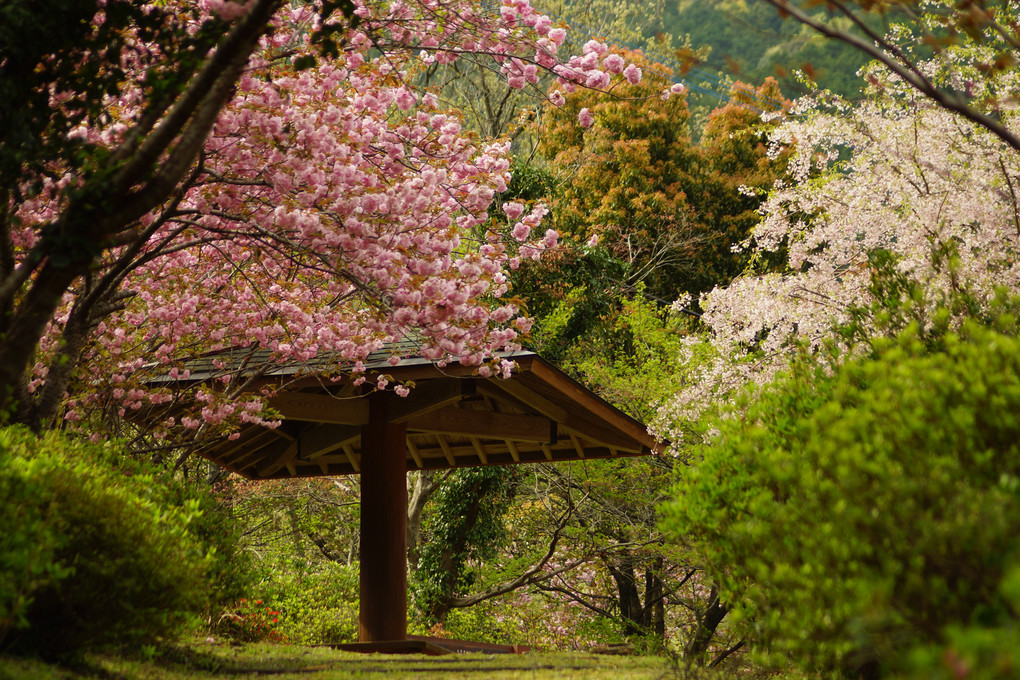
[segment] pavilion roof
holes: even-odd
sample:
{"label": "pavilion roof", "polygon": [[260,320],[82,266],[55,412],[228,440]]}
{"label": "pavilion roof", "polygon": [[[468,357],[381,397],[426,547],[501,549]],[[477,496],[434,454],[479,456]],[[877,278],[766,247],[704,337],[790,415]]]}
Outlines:
{"label": "pavilion roof", "polygon": [[[360,472],[362,426],[369,424],[369,399],[386,399],[387,421],[406,424],[407,470],[417,470],[622,457],[661,453],[663,445],[648,433],[644,425],[616,408],[532,352],[517,352],[505,356],[516,364],[510,379],[480,377],[473,368],[454,363],[441,367],[435,362],[413,355],[391,365],[392,347],[372,355],[365,364],[368,385],[374,384],[373,375],[385,374],[396,382],[414,382],[408,397],[388,393],[363,394],[350,377],[322,376],[313,371],[282,368],[275,372],[286,379],[287,387],[269,402],[284,418],[276,429],[254,424],[244,427],[236,439],[212,444],[199,451],[205,457],[245,477],[260,479],[356,474]],[[191,379],[201,379],[202,366],[191,366]]]}

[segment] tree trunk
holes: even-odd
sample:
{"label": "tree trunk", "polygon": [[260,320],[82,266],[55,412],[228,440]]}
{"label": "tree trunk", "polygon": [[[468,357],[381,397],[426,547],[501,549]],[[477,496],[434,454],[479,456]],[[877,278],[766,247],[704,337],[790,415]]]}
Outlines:
{"label": "tree trunk", "polygon": [[75,279],[86,270],[90,262],[69,264],[61,267],[47,261],[42,267],[23,301],[18,304],[10,319],[5,320],[6,332],[0,340],[0,356],[4,357],[0,365],[0,420],[14,412],[14,420],[23,422],[30,419],[31,409],[27,397],[25,381],[39,341],[43,334],[47,323],[51,320],[62,301],[63,296]]}
{"label": "tree trunk", "polygon": [[645,572],[645,589],[643,623],[648,632],[659,637],[664,637],[665,633],[664,606],[664,586],[661,575],[665,558],[659,555]]}
{"label": "tree trunk", "polygon": [[[5,287],[0,299],[0,309],[6,313],[0,324],[0,423],[11,418],[40,427],[40,417],[28,402],[26,383],[39,341],[76,278],[87,273],[100,254],[136,220],[165,201],[180,184],[197,157],[217,117],[233,95],[236,82],[282,0],[257,0],[221,41],[155,129],[143,123],[128,132],[127,139],[113,154],[114,175],[103,173],[85,179],[85,188],[70,202],[59,219],[48,226],[28,257],[40,265],[23,298],[19,296],[25,282],[9,281],[10,254],[1,254]],[[68,353],[68,374],[80,357]],[[10,230],[9,215],[2,227]]]}
{"label": "tree trunk", "polygon": [[703,656],[708,649],[717,628],[729,610],[720,601],[717,589],[713,587],[709,596],[709,603],[704,613],[700,615],[695,628],[685,650],[685,658],[692,659]]}
{"label": "tree trunk", "polygon": [[442,476],[434,471],[422,471],[412,475],[408,475],[409,495],[407,514],[406,540],[407,544],[407,557],[409,572],[413,573],[417,569],[420,552],[419,547],[421,535],[421,526],[422,514],[428,501],[441,484]]}

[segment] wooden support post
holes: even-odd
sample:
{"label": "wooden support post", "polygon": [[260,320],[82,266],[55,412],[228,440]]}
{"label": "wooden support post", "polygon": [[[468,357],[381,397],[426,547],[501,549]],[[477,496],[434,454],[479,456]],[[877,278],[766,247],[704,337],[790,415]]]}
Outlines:
{"label": "wooden support post", "polygon": [[359,640],[363,642],[406,640],[407,595],[406,550],[406,522],[407,502],[406,479],[406,425],[388,423],[386,414],[387,392],[370,396],[369,423],[362,428],[361,488],[360,589]]}

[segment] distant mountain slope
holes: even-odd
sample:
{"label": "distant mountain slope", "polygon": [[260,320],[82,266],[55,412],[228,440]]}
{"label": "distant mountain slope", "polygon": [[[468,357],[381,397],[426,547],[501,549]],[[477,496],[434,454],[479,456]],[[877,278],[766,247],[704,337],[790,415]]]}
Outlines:
{"label": "distant mountain slope", "polygon": [[694,48],[711,47],[707,62],[697,68],[707,71],[721,71],[745,82],[758,83],[766,76],[777,76],[787,95],[795,95],[804,89],[792,78],[792,70],[797,69],[808,71],[820,86],[854,98],[861,87],[855,72],[868,60],[854,49],[816,34],[792,20],[783,21],[772,6],[753,0],[667,0],[662,25],[666,33],[678,36],[689,35]]}

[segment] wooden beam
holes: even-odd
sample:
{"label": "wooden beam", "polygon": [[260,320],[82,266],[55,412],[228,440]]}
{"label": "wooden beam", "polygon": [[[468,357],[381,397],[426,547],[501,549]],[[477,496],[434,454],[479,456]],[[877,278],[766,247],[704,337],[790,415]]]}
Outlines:
{"label": "wooden beam", "polygon": [[257,456],[257,451],[280,440],[269,428],[258,427],[251,431],[251,436],[247,436],[247,432],[243,433],[241,438],[233,442],[228,441],[225,445],[220,445],[203,454],[219,463],[228,467],[245,467],[245,465],[239,465],[240,461]]}
{"label": "wooden beam", "polygon": [[290,444],[281,453],[276,446],[262,452],[263,463],[257,466],[259,477],[273,476],[278,470],[284,467],[291,470],[296,460],[309,461],[352,443],[360,436],[360,428],[334,425],[324,425],[300,431],[295,436],[285,435]]}
{"label": "wooden beam", "polygon": [[413,387],[406,398],[392,397],[388,405],[388,410],[390,422],[405,422],[422,416],[431,411],[457,403],[464,397],[474,394],[474,381],[455,378],[448,378],[423,382]]}
{"label": "wooden beam", "polygon": [[578,454],[579,458],[584,459],[585,457],[585,449],[578,436],[572,433],[570,435],[570,439],[574,447]]}
{"label": "wooden beam", "polygon": [[457,467],[456,459],[445,437],[442,434],[435,436],[445,457],[450,467]]}
{"label": "wooden beam", "polygon": [[339,398],[328,395],[293,392],[284,392],[270,399],[269,406],[279,411],[285,419],[342,425],[360,426],[368,423],[369,403],[363,398]]}
{"label": "wooden beam", "polygon": [[[577,453],[569,440],[564,439],[558,444],[551,447],[545,443],[521,442],[515,442],[516,449],[522,454],[522,460],[526,452],[533,452],[542,456],[542,448],[548,448],[555,453],[554,458],[561,459],[565,456],[576,459]],[[417,444],[417,450],[425,466],[429,468],[429,461],[445,461],[446,457],[437,435],[434,442]],[[478,461],[478,452],[473,443],[469,442],[455,443],[447,442],[450,452],[459,465],[467,457]],[[510,451],[506,440],[487,440],[483,438],[479,438],[487,457],[500,454],[510,455]]]}
{"label": "wooden beam", "polygon": [[276,445],[263,450],[263,460],[255,466],[258,477],[263,478],[271,476],[284,467],[286,463],[292,460],[296,457],[298,449],[297,441],[281,441]]}
{"label": "wooden beam", "polygon": [[629,437],[650,450],[655,450],[657,442],[654,437],[649,434],[645,426],[610,404],[597,395],[581,385],[540,358],[535,355],[527,366],[532,374],[593,414],[596,418]]}
{"label": "wooden beam", "polygon": [[305,459],[313,459],[343,448],[345,444],[350,444],[357,440],[361,435],[360,427],[329,424],[325,424],[304,430],[299,434],[300,458]]}
{"label": "wooden beam", "polygon": [[344,452],[344,453],[347,460],[355,472],[360,473],[361,470],[359,461],[355,457],[352,445],[346,444],[342,447]]}
{"label": "wooden beam", "polygon": [[[232,465],[234,465],[242,469],[248,469],[258,465],[261,461],[267,458],[273,459],[286,449],[292,442],[274,437],[265,443],[262,443],[257,446],[253,445],[249,446],[247,451],[228,461]],[[246,473],[246,476],[253,478],[258,478],[257,474]]]}
{"label": "wooden beam", "polygon": [[625,452],[640,453],[646,449],[640,441],[601,422],[586,420],[572,414],[565,409],[533,391],[522,383],[514,380],[489,379],[480,388],[487,392],[496,392],[499,399],[500,391],[529,410],[536,411],[568,430],[572,430],[601,445],[613,447]]}
{"label": "wooden beam", "polygon": [[413,459],[418,469],[422,469],[422,459],[417,447],[409,437],[406,442],[407,448]]}
{"label": "wooden beam", "polygon": [[440,434],[449,434],[534,442],[550,442],[555,438],[554,423],[544,417],[514,414],[501,414],[484,411],[451,407],[446,407],[432,411],[426,416],[407,421],[408,430]]}
{"label": "wooden beam", "polygon": [[[515,460],[508,451],[497,452],[487,449],[487,465],[508,465],[576,461],[580,460],[575,450],[571,447],[566,449],[532,450],[518,449],[519,460]],[[444,456],[427,457],[423,455],[423,469],[447,469],[451,467]],[[476,455],[457,455],[455,468],[472,467],[482,466]],[[585,460],[601,459],[612,457],[609,449],[602,447],[587,450]],[[620,457],[627,457],[645,455],[641,453],[621,453]],[[455,451],[455,447],[450,448]]]}
{"label": "wooden beam", "polygon": [[[487,465],[506,465],[577,461],[578,457],[573,447],[554,449],[547,447],[548,453],[542,449],[526,450],[519,446],[520,462],[515,462],[507,450],[497,450],[490,444],[486,446]],[[322,476],[322,465],[327,465],[328,475],[352,475],[358,473],[343,455],[328,454],[313,461],[294,460],[295,476],[285,469],[276,472],[267,479],[289,478],[293,476],[302,477],[315,477]],[[451,446],[451,450],[455,455],[455,468],[478,467],[483,465],[479,460],[475,450],[469,446],[459,447]],[[428,455],[422,450],[422,470],[442,470],[451,468],[442,452],[437,448]],[[613,456],[610,449],[603,447],[586,450],[586,460],[609,458]],[[619,457],[631,457],[648,454],[641,453],[618,452]],[[248,473],[241,473],[250,478],[260,479]]]}
{"label": "wooden beam", "polygon": [[470,440],[475,450],[482,465],[486,465],[488,463],[487,456],[486,452],[479,439],[473,436]]}

